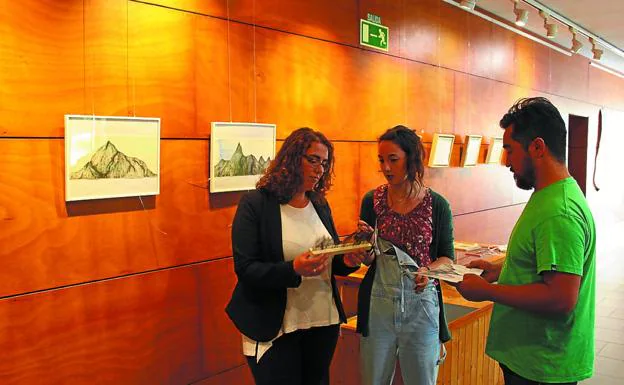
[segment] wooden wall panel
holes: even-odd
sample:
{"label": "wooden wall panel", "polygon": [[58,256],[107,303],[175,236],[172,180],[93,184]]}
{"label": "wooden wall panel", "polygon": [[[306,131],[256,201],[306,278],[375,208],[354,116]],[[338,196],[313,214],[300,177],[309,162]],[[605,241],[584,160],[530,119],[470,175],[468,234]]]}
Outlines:
{"label": "wooden wall panel", "polygon": [[60,136],[63,131],[63,113],[85,113],[85,88],[84,53],[82,46],[84,40],[83,25],[83,2],[68,2],[27,0],[18,2],[12,1],[2,1],[0,8],[0,102],[1,109],[0,122],[0,136]]}
{"label": "wooden wall panel", "polygon": [[551,85],[550,92],[557,95],[566,96],[575,99],[586,100],[588,93],[588,80],[589,66],[586,58],[573,55],[570,57],[560,54],[555,51],[551,51]]}
{"label": "wooden wall panel", "polygon": [[[365,140],[374,138],[381,127],[389,127],[405,119],[404,86],[405,66],[400,59],[286,34],[274,31],[256,29],[256,67],[259,71],[256,95],[257,121],[271,121],[277,124],[279,138],[283,138],[295,127],[308,126],[320,129],[333,140]],[[292,74],[292,78],[285,81],[284,74]],[[349,100],[348,104],[340,103],[341,100]]]}
{"label": "wooden wall panel", "polygon": [[439,41],[440,32],[439,17],[439,9],[442,2],[435,0],[420,0],[422,1],[404,2],[404,15],[406,15],[404,29],[405,43],[401,56],[424,63],[430,63],[438,66],[440,62]]}
{"label": "wooden wall panel", "polygon": [[[387,182],[380,169],[380,166],[378,160],[378,155],[377,143],[359,143],[359,168],[360,180],[358,186],[358,218],[362,198],[366,193],[380,185]],[[385,130],[379,132],[378,136],[382,135]]]}
{"label": "wooden wall panel", "polygon": [[458,8],[449,4],[440,4],[439,13],[440,32],[439,45],[439,63],[434,63],[443,67],[466,73],[468,69],[468,59],[469,49],[468,42],[465,37],[468,35],[468,24],[469,14]]}
{"label": "wooden wall panel", "polygon": [[517,188],[514,184],[512,179],[507,176],[509,172],[506,168],[496,165],[480,165],[470,168],[455,167],[450,169],[426,169],[426,180],[431,187],[446,197],[450,204],[455,215],[464,214],[513,204],[512,190]]}
{"label": "wooden wall panel", "polygon": [[448,132],[462,134],[468,129],[470,129],[470,112],[474,107],[475,109],[474,102],[471,98],[471,92],[470,88],[471,84],[471,76],[463,73],[456,72],[454,75],[454,107],[453,105],[454,116],[453,125],[447,129],[443,129],[438,132]]}
{"label": "wooden wall panel", "polygon": [[[406,91],[407,104],[405,121],[407,126],[415,130],[420,134],[438,132],[452,132],[454,125],[455,80],[453,71],[430,65],[410,62],[408,65]],[[380,127],[375,139],[387,129],[400,122],[384,127]]]}
{"label": "wooden wall panel", "polygon": [[[455,134],[478,134],[483,135],[488,133],[491,126],[496,126],[499,118],[503,114],[494,108],[498,105],[494,99],[494,88],[501,85],[483,77],[470,76],[468,83],[468,93],[469,97],[468,110],[468,123],[467,127],[455,126]],[[502,131],[496,133],[502,135]],[[488,109],[483,106],[490,106]]]}
{"label": "wooden wall panel", "polygon": [[143,198],[146,211],[138,198],[127,198],[69,203],[64,205],[63,140],[30,140],[2,139],[0,144],[0,209],[3,216],[0,226],[0,256],[7,262],[2,270],[0,282],[0,296],[8,295],[98,279],[174,265],[231,255],[229,231],[240,193],[228,193],[207,197],[207,141],[161,141],[161,186],[163,193],[156,198]]}
{"label": "wooden wall panel", "polygon": [[[160,6],[197,13],[225,18],[228,14],[228,9],[229,0],[140,0],[141,3],[147,3]],[[130,2],[134,2],[136,0],[127,0]]]}
{"label": "wooden wall panel", "polygon": [[229,301],[237,280],[234,271],[233,259],[229,258],[200,264],[196,267],[199,286],[197,301],[200,314],[200,341],[203,353],[201,357],[202,374],[208,377],[228,370],[234,367],[246,364],[242,351],[242,339],[241,335],[225,313],[225,307]]}
{"label": "wooden wall panel", "polygon": [[343,235],[348,234],[356,230],[360,207],[359,202],[360,197],[356,196],[361,177],[359,165],[359,144],[354,142],[345,143],[337,141],[334,145],[336,159],[334,173],[333,186],[327,197],[332,209],[333,219],[339,234]]}
{"label": "wooden wall panel", "polygon": [[621,111],[624,110],[624,98],[621,94],[621,84],[619,80],[612,75],[606,72],[590,66],[589,69],[589,80],[588,99],[601,106],[610,106]]}
{"label": "wooden wall panel", "polygon": [[492,24],[491,25],[492,31],[490,44],[491,46],[491,72],[485,76],[489,78],[507,83],[513,83],[514,81],[517,69],[516,66],[517,61],[516,59],[515,42],[519,40],[517,35],[512,32]]}
{"label": "wooden wall panel", "polygon": [[453,217],[455,239],[463,241],[498,244],[507,244],[511,230],[517,219],[520,215],[524,207],[524,203],[490,210],[460,215]]}
{"label": "wooden wall panel", "polygon": [[[230,121],[255,122],[257,114],[255,100],[256,82],[256,69],[254,65],[254,34],[253,27],[235,22],[223,22],[208,18],[199,18],[196,36],[197,41],[196,60],[196,97],[197,131],[201,136],[210,131],[210,122],[215,121]],[[223,56],[222,45],[225,41],[226,47],[226,57]],[[217,44],[214,39],[224,40]],[[215,51],[215,45],[219,45],[219,49]]]}
{"label": "wooden wall panel", "polygon": [[[84,4],[84,76],[84,108],[80,111],[63,111],[67,113],[80,113],[107,116],[126,116],[133,113],[129,106],[128,69],[127,53],[128,41],[127,17],[128,13],[128,2],[123,0],[111,0],[104,4],[99,0],[87,0]],[[81,42],[76,42],[75,49],[79,48]],[[62,129],[59,135],[63,135]]]}
{"label": "wooden wall panel", "polygon": [[330,369],[330,381],[331,385],[361,385],[361,374],[359,360],[360,335],[350,331],[343,330],[339,338]]}
{"label": "wooden wall panel", "polygon": [[198,278],[192,267],[142,275],[7,299],[0,300],[0,347],[4,353],[0,365],[3,384],[37,384],[43,381],[48,384],[188,384],[200,374],[201,341],[199,337],[198,290]]}
{"label": "wooden wall panel", "polygon": [[330,0],[306,1],[254,0],[238,0],[230,3],[230,17],[237,20],[269,28],[324,40],[338,42],[354,46],[358,45],[359,39],[358,3],[354,0],[346,0],[338,2]]}
{"label": "wooden wall panel", "polygon": [[553,52],[548,48],[543,46],[528,39],[519,39],[514,39],[515,47],[515,77],[512,83],[516,84],[527,89],[532,89],[547,92],[550,88],[550,54],[558,55],[559,53]]}
{"label": "wooden wall panel", "polygon": [[473,75],[487,77],[493,75],[493,56],[495,47],[493,43],[493,35],[492,31],[493,27],[492,23],[477,17],[469,17],[467,20],[467,35],[465,39],[468,45],[467,55],[465,59],[467,62],[467,72]]}
{"label": "wooden wall panel", "polygon": [[[160,7],[151,6],[140,3],[128,3],[128,58],[129,72],[128,76],[129,102],[132,115],[161,117],[161,137],[186,137],[199,136],[202,132],[206,136],[206,131],[201,131],[201,127],[196,127],[196,76],[195,57],[197,50],[195,36],[198,21],[195,15]],[[227,67],[226,38],[212,38],[213,50],[221,59],[221,70]],[[218,84],[214,84],[214,93],[226,91]],[[228,98],[222,98],[221,102],[226,107]],[[165,35],[161,31],[169,31]]]}

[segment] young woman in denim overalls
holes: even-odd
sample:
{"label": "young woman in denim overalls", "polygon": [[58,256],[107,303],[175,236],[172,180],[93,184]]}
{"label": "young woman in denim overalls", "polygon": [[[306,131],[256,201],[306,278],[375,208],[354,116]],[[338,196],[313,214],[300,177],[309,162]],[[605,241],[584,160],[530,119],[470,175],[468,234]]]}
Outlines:
{"label": "young woman in denim overalls", "polygon": [[435,385],[439,366],[445,355],[442,343],[450,339],[442,305],[442,298],[439,283],[414,273],[420,270],[430,269],[442,264],[451,263],[454,258],[452,218],[448,202],[441,196],[423,184],[424,164],[424,149],[419,137],[411,130],[403,126],[397,126],[383,133],[378,142],[378,154],[380,167],[388,183],[364,195],[358,227],[360,231],[373,232],[372,239],[374,246],[369,269],[360,287],[358,302],[358,330],[361,334],[360,346],[362,381],[363,385],[388,385],[392,383],[397,356],[400,362],[402,378],[406,385]]}

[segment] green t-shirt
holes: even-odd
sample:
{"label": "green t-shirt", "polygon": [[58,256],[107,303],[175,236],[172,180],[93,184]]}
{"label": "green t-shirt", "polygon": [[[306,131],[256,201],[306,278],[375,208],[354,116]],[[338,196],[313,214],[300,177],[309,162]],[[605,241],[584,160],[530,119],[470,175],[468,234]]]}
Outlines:
{"label": "green t-shirt", "polygon": [[588,378],[593,374],[594,350],[595,291],[595,227],[592,215],[585,199],[575,180],[569,177],[533,193],[511,233],[506,257],[498,282],[507,285],[524,285],[543,281],[540,273],[547,271],[558,271],[582,276],[576,308],[567,315],[550,316],[517,309],[499,304],[494,305],[486,350],[487,354],[519,375],[533,381],[551,383],[573,382]]}

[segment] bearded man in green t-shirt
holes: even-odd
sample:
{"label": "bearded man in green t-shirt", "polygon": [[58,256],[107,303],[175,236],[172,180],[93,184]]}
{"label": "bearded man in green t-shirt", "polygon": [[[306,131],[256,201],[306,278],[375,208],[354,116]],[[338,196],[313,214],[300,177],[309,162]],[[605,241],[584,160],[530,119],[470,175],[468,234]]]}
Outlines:
{"label": "bearded man in green t-shirt", "polygon": [[557,108],[544,98],[527,98],[516,102],[499,122],[504,131],[503,146],[507,155],[506,165],[513,174],[517,187],[534,190],[510,236],[506,258],[500,266],[479,259],[468,266],[484,269],[482,276],[466,275],[456,289],[468,300],[495,302],[490,324],[486,353],[499,363],[503,371],[506,385],[527,384],[573,384],[592,376],[594,356],[595,287],[595,244],[596,232],[593,218],[585,198],[577,183],[570,175],[566,166],[566,126]]}

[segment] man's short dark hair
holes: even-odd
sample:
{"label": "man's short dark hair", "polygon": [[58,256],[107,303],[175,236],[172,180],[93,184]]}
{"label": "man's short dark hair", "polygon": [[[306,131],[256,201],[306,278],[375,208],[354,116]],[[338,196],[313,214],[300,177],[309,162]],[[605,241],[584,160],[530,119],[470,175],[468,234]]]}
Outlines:
{"label": "man's short dark hair", "polygon": [[535,97],[533,98],[524,98],[517,101],[502,118],[499,124],[501,128],[506,129],[513,125],[512,138],[523,145],[524,149],[527,150],[531,142],[535,139],[539,137],[543,139],[553,157],[563,164],[566,160],[566,149],[567,133],[564,121],[559,111],[548,99],[541,97]]}

